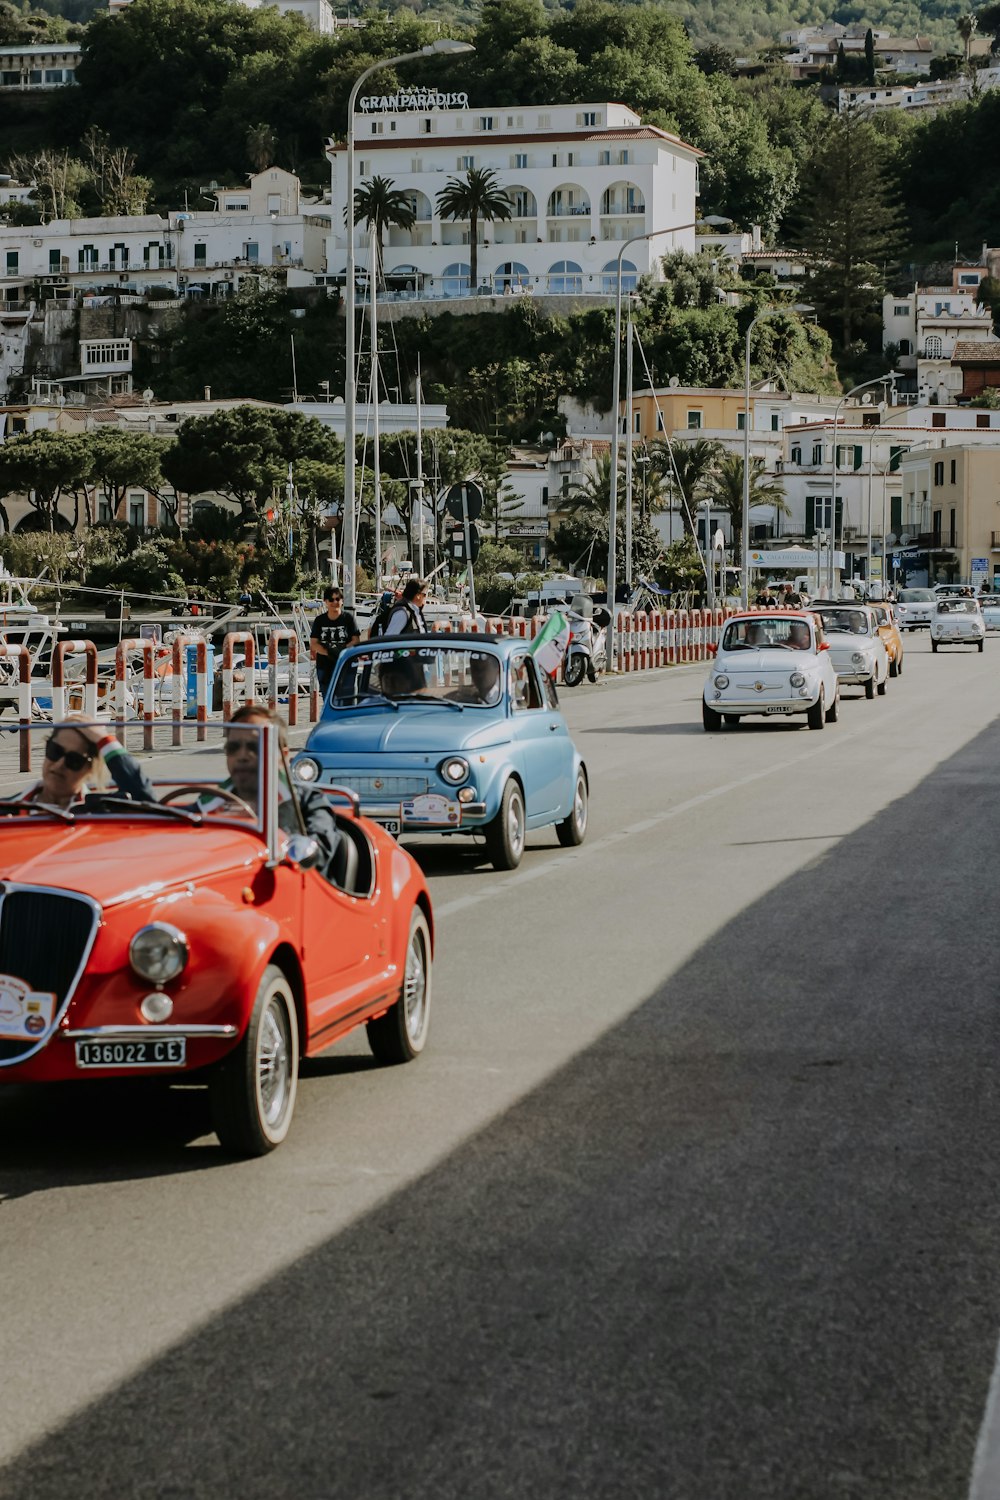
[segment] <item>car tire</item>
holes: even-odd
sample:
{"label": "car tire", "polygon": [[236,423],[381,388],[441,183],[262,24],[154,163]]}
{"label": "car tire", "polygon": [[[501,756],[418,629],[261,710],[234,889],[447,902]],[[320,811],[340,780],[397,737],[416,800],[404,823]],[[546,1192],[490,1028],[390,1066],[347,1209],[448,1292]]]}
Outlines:
{"label": "car tire", "polygon": [[982,653],[984,649],[984,641],[980,640],[978,643],[977,648],[980,653]]}
{"label": "car tire", "polygon": [[821,690],[820,696],[815,704],[810,707],[807,712],[807,722],[809,730],[820,730],[824,728],[826,719],[824,696]]}
{"label": "car tire", "polygon": [[876,686],[874,677],[867,679],[864,685],[864,690],[866,699],[870,700],[874,699]]}
{"label": "car tire", "polygon": [[295,1002],[288,979],[281,969],[270,964],[263,973],[246,1031],[238,1046],[214,1071],[210,1079],[210,1099],[214,1129],[224,1149],[242,1156],[263,1156],[282,1143],[288,1133],[294,1110],[298,1082],[299,1038]]}
{"label": "car tire", "polygon": [[526,814],[523,794],[517,782],[512,779],[506,783],[498,813],[484,830],[488,855],[495,869],[499,871],[514,870],[520,864],[524,848],[526,829]]}
{"label": "car tire", "polygon": [[586,674],[587,662],[583,654],[575,653],[565,663],[563,676],[564,684],[569,687],[574,687],[581,684]]}
{"label": "car tire", "polygon": [[564,847],[576,847],[582,844],[586,835],[589,805],[589,790],[585,771],[581,767],[578,771],[574,789],[573,805],[570,815],[564,820],[556,824],[556,831],[559,843]]}
{"label": "car tire", "polygon": [[705,730],[711,732],[720,730],[722,727],[722,715],[715,710],[711,708],[703,701],[702,707],[703,711],[703,726]]}
{"label": "car tire", "polygon": [[883,678],[882,681],[877,683],[876,690],[879,696],[883,696],[886,694],[887,686],[887,678]]}
{"label": "car tire", "polygon": [[938,643],[932,639],[931,642],[931,647],[932,653],[936,653],[938,649]]}
{"label": "car tire", "polygon": [[839,688],[835,694],[834,699],[830,707],[826,712],[826,722],[829,724],[836,723],[839,718],[840,694],[839,696]]}
{"label": "car tire", "polygon": [[381,1064],[396,1065],[412,1061],[424,1050],[429,1030],[431,998],[431,939],[426,917],[420,907],[415,907],[411,915],[402,988],[398,999],[384,1014],[368,1022],[366,1028],[369,1045],[374,1056]]}
{"label": "car tire", "polygon": [[896,676],[900,678],[903,674],[903,667],[904,665],[903,658],[902,656],[898,659]]}
{"label": "car tire", "polygon": [[900,669],[896,658],[894,658],[890,661],[889,668],[889,675],[894,678],[900,676]]}
{"label": "car tire", "polygon": [[734,728],[739,727],[741,716],[737,714],[724,714],[724,721],[727,727]]}

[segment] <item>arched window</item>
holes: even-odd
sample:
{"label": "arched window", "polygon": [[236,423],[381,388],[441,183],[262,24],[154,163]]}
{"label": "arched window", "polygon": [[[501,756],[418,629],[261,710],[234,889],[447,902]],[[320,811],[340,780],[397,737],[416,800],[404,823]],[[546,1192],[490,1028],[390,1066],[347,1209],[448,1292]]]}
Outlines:
{"label": "arched window", "polygon": [[537,203],[534,193],[529,189],[517,186],[513,186],[506,189],[507,196],[511,205],[511,214],[513,219],[537,218]]}
{"label": "arched window", "polygon": [[447,297],[469,296],[471,283],[471,266],[467,263],[452,263],[445,267],[441,280],[443,295]]}
{"label": "arched window", "polygon": [[548,289],[551,294],[581,294],[583,286],[582,268],[573,261],[564,260],[556,262],[548,271]]}
{"label": "arched window", "polygon": [[[617,274],[618,266],[617,259],[609,262],[603,267],[602,276],[602,291],[606,294],[615,295],[617,290]],[[631,292],[635,290],[637,284],[638,274],[635,264],[624,258],[622,264],[622,292]]]}
{"label": "arched window", "polygon": [[498,267],[494,277],[495,288],[502,293],[508,290],[518,290],[528,285],[530,281],[530,275],[526,266],[518,262],[505,262]]}
{"label": "arched window", "polygon": [[432,207],[430,199],[427,195],[418,189],[409,189],[405,194],[418,222],[430,222],[432,218]]}
{"label": "arched window", "polygon": [[633,182],[621,181],[610,185],[602,194],[601,212],[602,216],[640,215],[645,212],[645,206],[641,190]]}
{"label": "arched window", "polygon": [[930,359],[943,357],[943,342],[940,335],[928,335],[925,339],[925,357]]}
{"label": "arched window", "polygon": [[911,345],[909,340],[904,338],[899,341],[899,352],[900,356],[906,356],[911,354]]}
{"label": "arched window", "polygon": [[583,188],[575,184],[566,184],[560,186],[550,194],[547,207],[547,214],[549,218],[589,216],[591,211],[589,196]]}

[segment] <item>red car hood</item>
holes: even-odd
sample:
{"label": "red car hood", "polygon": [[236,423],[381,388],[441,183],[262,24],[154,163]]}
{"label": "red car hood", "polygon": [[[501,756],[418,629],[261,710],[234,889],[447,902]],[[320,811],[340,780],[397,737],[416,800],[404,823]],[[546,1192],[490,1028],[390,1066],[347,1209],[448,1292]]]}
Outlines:
{"label": "red car hood", "polygon": [[106,817],[86,819],[70,826],[45,818],[25,817],[0,825],[0,880],[85,893],[104,906],[194,880],[200,883],[220,873],[255,863],[267,847],[257,834],[227,826],[204,825],[200,827],[127,824]]}

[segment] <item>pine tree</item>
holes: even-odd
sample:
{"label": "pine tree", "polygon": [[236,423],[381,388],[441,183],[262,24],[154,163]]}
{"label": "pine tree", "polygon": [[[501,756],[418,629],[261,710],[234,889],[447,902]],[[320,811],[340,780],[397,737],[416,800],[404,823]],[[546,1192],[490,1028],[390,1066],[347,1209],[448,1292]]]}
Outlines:
{"label": "pine tree", "polygon": [[810,161],[803,240],[809,259],[809,297],[829,331],[839,330],[840,347],[847,348],[862,330],[866,320],[881,301],[889,269],[898,255],[901,237],[901,214],[883,158],[886,145],[868,121],[851,109],[834,120]]}

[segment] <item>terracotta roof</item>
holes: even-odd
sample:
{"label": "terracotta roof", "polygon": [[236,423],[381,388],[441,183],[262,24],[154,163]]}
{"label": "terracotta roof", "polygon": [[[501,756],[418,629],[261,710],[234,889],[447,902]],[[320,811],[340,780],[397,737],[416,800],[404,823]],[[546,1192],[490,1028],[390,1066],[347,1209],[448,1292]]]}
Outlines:
{"label": "terracotta roof", "polygon": [[952,363],[981,364],[993,364],[1000,363],[1000,340],[983,340],[981,341],[960,341],[956,343],[952,358]]}
{"label": "terracotta roof", "polygon": [[[565,129],[526,133],[518,131],[504,132],[475,132],[451,136],[418,135],[362,136],[355,131],[355,151],[390,149],[419,144],[424,148],[461,145],[468,148],[471,141],[488,142],[499,146],[529,143],[557,143],[561,142],[659,140],[677,146],[695,156],[702,157],[707,153],[676,136],[651,125],[610,130]],[[328,157],[346,153],[346,143],[337,142],[326,147]],[[395,115],[388,118],[402,119],[407,116]],[[381,115],[373,118],[383,120],[388,117]]]}

